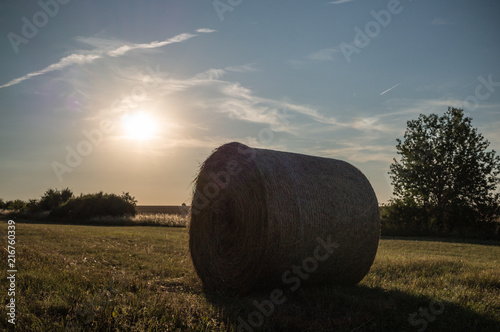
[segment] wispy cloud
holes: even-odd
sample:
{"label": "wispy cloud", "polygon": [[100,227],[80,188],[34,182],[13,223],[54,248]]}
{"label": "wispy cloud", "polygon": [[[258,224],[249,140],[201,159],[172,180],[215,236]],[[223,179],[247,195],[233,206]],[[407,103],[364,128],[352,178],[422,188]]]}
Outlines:
{"label": "wispy cloud", "polygon": [[226,73],[223,69],[210,69],[195,75],[190,81],[213,81],[218,79]]}
{"label": "wispy cloud", "polygon": [[[295,116],[299,115],[309,119],[309,123],[314,123],[329,127],[330,132],[334,127],[338,128],[355,130],[363,132],[394,132],[394,128],[377,117],[353,117],[349,119],[340,120],[335,117],[326,115],[316,108],[312,106],[258,96],[250,89],[243,86],[239,83],[222,79],[227,72],[221,69],[209,69],[188,79],[180,80],[166,79],[161,85],[164,93],[173,93],[201,86],[210,89],[204,106],[214,112],[227,114],[231,119],[254,123],[275,124],[283,120],[280,112],[284,110],[291,113]],[[294,130],[290,127],[286,131],[290,133]]]}
{"label": "wispy cloud", "polygon": [[446,25],[451,23],[449,19],[443,18],[436,18],[430,23],[433,25]]}
{"label": "wispy cloud", "polygon": [[365,144],[369,142],[368,141],[351,143],[345,142],[340,144],[341,146],[337,148],[332,148],[320,149],[316,152],[324,156],[345,159],[350,161],[363,163],[371,161],[380,161],[389,163],[394,157],[393,146]]}
{"label": "wispy cloud", "polygon": [[[386,161],[388,157],[378,145],[381,137],[399,137],[404,116],[396,117],[397,121],[388,116],[384,118],[371,114],[346,114],[341,110],[329,109],[298,103],[285,99],[264,97],[247,86],[229,79],[231,70],[237,69],[241,72],[250,72],[253,66],[245,65],[238,65],[230,67],[209,69],[187,77],[174,77],[168,73],[157,76],[157,87],[149,93],[145,105],[157,103],[162,108],[168,108],[179,124],[179,129],[167,131],[170,136],[162,138],[165,142],[162,153],[173,147],[197,147],[204,148],[217,145],[230,140],[243,140],[249,138],[254,140],[252,145],[288,149],[291,141],[296,142],[314,140],[317,152],[321,155],[333,157],[341,156],[345,159],[362,162],[371,160]],[[358,140],[356,145],[341,145],[332,143],[331,137],[344,137],[354,135]],[[261,140],[260,136],[264,128],[271,129],[275,138],[270,146]],[[183,104],[182,112],[161,103],[167,99],[173,105],[181,99]],[[99,116],[111,118],[116,115],[116,109],[103,111]],[[211,137],[217,137],[212,142]],[[386,146],[385,142],[379,144]]]}
{"label": "wispy cloud", "polygon": [[25,80],[54,71],[63,69],[64,68],[76,64],[82,64],[89,63],[102,57],[100,55],[92,54],[88,55],[78,54],[73,54],[66,57],[62,58],[58,63],[52,64],[45,68],[39,71],[33,72],[12,80],[4,85],[0,86],[0,88],[4,88],[20,83]]}
{"label": "wispy cloud", "polygon": [[461,88],[461,82],[457,82],[456,80],[448,80],[445,79],[437,81],[430,83],[428,83],[417,86],[417,91],[430,92],[437,92],[441,95],[445,94],[450,92]]}
{"label": "wispy cloud", "polygon": [[301,69],[305,68],[306,61],[304,60],[290,59],[292,60],[287,60],[287,63],[294,69]]}
{"label": "wispy cloud", "polygon": [[87,45],[103,51],[108,50],[115,49],[127,43],[126,41],[117,39],[110,39],[93,36],[89,37],[81,36],[79,36],[75,38],[76,41]]}
{"label": "wispy cloud", "polygon": [[[226,114],[230,119],[248,122],[266,124],[270,125],[274,124],[281,129],[277,131],[288,131],[292,129],[281,128],[278,124],[283,123],[283,110],[294,113],[294,117],[299,114],[308,118],[314,122],[326,125],[334,125],[341,126],[345,125],[333,118],[325,116],[312,107],[274,99],[261,97],[257,95],[250,89],[241,85],[240,83],[224,80],[223,76],[227,74],[230,68],[222,69],[215,69],[213,68],[197,74],[189,78],[183,79],[179,79],[165,78],[160,81],[159,88],[164,95],[183,92],[188,90],[202,87],[204,92],[203,106],[207,111]],[[242,71],[249,71],[254,67],[243,66],[234,66],[233,68]]]}
{"label": "wispy cloud", "polygon": [[232,66],[225,67],[225,70],[233,72],[243,73],[252,72],[260,71],[254,67],[254,64],[244,64],[246,65]]}
{"label": "wispy cloud", "polygon": [[157,48],[168,45],[173,43],[177,43],[182,42],[191,38],[195,37],[196,35],[188,33],[183,33],[164,41],[156,41],[148,43],[125,45],[113,50],[105,52],[105,56],[106,55],[114,57],[121,56],[125,54],[130,51],[140,49],[152,49]]}
{"label": "wispy cloud", "polygon": [[340,52],[336,49],[332,48],[325,48],[311,54],[307,57],[307,58],[311,60],[326,61],[332,61],[334,58],[334,54]]}
{"label": "wispy cloud", "polygon": [[218,31],[216,30],[215,30],[207,28],[199,28],[201,29],[197,29],[196,32],[203,33],[210,33]]}
{"label": "wispy cloud", "polygon": [[386,90],[379,94],[382,95],[383,95],[395,88],[401,84],[402,83],[399,83],[390,88]]}
{"label": "wispy cloud", "polygon": [[[92,51],[86,51],[79,54],[75,53],[60,59],[59,62],[52,64],[41,70],[33,72],[12,80],[5,84],[0,86],[2,88],[13,86],[31,78],[54,71],[60,70],[72,65],[89,63],[107,56],[110,57],[117,57],[122,56],[131,51],[136,50],[143,50],[154,49],[175,43],[179,43],[197,36],[196,34],[187,33],[183,33],[163,41],[157,41],[146,43],[124,45],[110,49],[99,49]],[[80,41],[90,44],[104,46],[105,43],[103,39],[90,39],[79,38]],[[202,32],[212,32],[215,30],[205,29],[198,29],[201,30],[205,30]]]}
{"label": "wispy cloud", "polygon": [[333,1],[329,2],[329,4],[333,4],[335,5],[351,2],[355,0],[335,0],[337,1]]}

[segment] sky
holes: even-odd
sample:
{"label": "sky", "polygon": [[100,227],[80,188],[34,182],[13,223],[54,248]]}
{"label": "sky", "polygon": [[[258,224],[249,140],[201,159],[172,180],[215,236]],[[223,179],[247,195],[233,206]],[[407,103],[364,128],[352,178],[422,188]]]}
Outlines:
{"label": "sky", "polygon": [[392,198],[392,189],[387,171],[396,153],[396,139],[403,136],[407,121],[424,114],[442,114],[450,107],[463,107],[475,127],[491,142],[490,148],[500,152],[500,3],[496,0],[416,0],[260,1],[238,0],[197,1],[75,0],[41,0],[37,1],[2,1],[0,5],[0,64],[0,198],[5,200],[38,198],[49,188],[70,188],[75,194],[100,192],[116,193],[129,192],[142,205],[169,205],[190,204],[193,182],[201,163],[221,144],[236,141],[256,147],[345,160],[360,169],[371,182],[381,204]]}

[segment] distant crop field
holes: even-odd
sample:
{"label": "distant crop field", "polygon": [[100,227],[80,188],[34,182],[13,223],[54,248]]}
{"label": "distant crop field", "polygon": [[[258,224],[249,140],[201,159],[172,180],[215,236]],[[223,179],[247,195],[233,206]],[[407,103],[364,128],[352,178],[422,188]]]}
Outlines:
{"label": "distant crop field", "polygon": [[[283,284],[283,302],[272,307],[265,306],[270,297],[270,291],[241,297],[205,293],[189,258],[187,228],[146,226],[114,227],[16,223],[16,327],[20,331],[236,331],[239,325],[242,331],[500,331],[500,243],[484,242],[477,244],[448,242],[435,239],[416,239],[386,238],[381,240],[376,259],[369,273],[359,285],[351,287],[337,286],[301,287],[294,292]],[[0,328],[8,328],[6,306],[0,306]],[[7,282],[4,277],[0,297],[3,305],[7,300]],[[7,253],[3,249],[2,270],[6,272]],[[7,224],[3,220],[0,225],[3,234],[7,234]],[[8,248],[5,239],[2,248]]]}
{"label": "distant crop field", "polygon": [[177,206],[157,206],[143,205],[139,205],[135,207],[138,213],[147,214],[177,214],[182,215],[186,213],[188,209],[187,207]]}

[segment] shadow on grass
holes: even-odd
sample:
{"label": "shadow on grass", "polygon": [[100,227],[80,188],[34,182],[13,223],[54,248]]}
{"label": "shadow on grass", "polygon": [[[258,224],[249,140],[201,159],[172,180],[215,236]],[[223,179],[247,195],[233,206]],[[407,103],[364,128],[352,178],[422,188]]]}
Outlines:
{"label": "shadow on grass", "polygon": [[237,326],[237,331],[409,331],[500,331],[500,322],[454,304],[423,296],[415,296],[401,292],[357,285],[358,286],[312,286],[302,287],[295,291],[283,288],[283,295],[279,298],[282,304],[272,303],[271,291],[264,293],[256,293],[242,297],[233,296],[216,293],[206,293],[208,300],[225,314],[225,318]]}

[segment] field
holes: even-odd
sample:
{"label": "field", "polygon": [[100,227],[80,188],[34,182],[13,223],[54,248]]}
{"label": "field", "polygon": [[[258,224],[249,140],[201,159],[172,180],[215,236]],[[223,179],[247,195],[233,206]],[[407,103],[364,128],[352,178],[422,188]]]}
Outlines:
{"label": "field", "polygon": [[[430,239],[425,240],[386,238],[381,240],[375,263],[369,273],[359,285],[352,287],[303,287],[293,292],[283,286],[285,302],[271,307],[265,305],[270,298],[269,291],[238,298],[216,294],[206,295],[189,258],[187,229],[180,227],[121,227],[58,225],[50,224],[16,223],[16,323],[18,330],[27,331],[236,331],[239,324],[253,324],[259,328],[241,325],[241,330],[291,331],[500,331],[500,245],[492,242],[479,244],[447,242]],[[8,328],[6,306],[2,305],[0,311],[0,327]],[[4,291],[0,292],[1,304],[7,304],[7,283],[4,276]],[[7,235],[7,224],[2,220],[0,230]],[[7,257],[4,253],[1,267],[5,272]],[[261,306],[265,314],[260,314],[254,302]]]}
{"label": "field", "polygon": [[147,205],[139,205],[137,206],[136,207],[136,211],[140,214],[165,214],[169,215],[174,214],[178,214],[182,215],[186,213],[189,209],[189,207],[181,206],[167,206],[163,205],[159,206]]}

